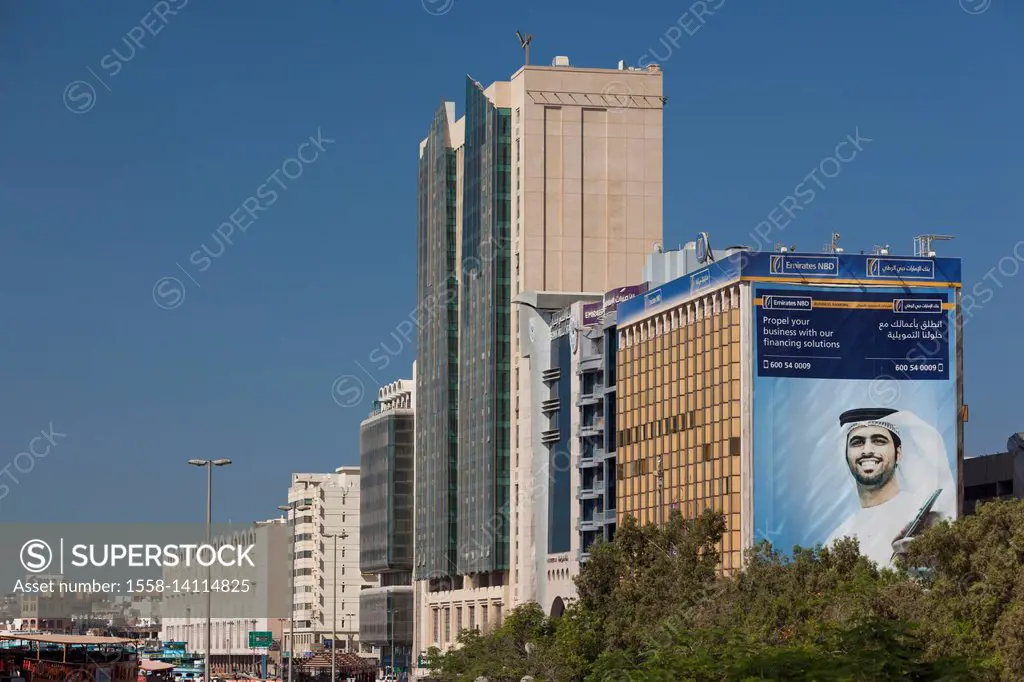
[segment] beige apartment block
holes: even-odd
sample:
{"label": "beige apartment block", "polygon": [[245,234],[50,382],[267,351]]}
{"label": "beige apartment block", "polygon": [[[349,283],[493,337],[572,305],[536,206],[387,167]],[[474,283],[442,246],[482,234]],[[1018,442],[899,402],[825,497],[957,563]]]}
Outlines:
{"label": "beige apartment block", "polygon": [[[556,57],[557,66],[524,66],[511,78],[512,136],[512,298],[524,291],[569,292],[601,292],[642,282],[645,258],[663,238],[663,75],[655,64],[643,70],[585,68],[563,65],[570,60]],[[532,416],[543,397],[535,399],[530,393],[529,370],[521,366],[519,306],[512,306],[511,345],[513,408],[511,447],[511,607],[536,599],[535,553],[546,553],[546,537],[534,537],[530,493],[538,487],[530,472],[543,469],[519,457],[528,458]]]}

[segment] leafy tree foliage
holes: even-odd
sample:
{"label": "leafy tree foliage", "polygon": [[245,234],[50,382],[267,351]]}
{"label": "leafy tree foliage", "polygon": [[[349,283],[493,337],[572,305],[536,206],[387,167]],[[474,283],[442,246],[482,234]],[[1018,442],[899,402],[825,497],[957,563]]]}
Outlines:
{"label": "leafy tree foliage", "polygon": [[861,555],[855,539],[845,539],[827,548],[796,548],[785,554],[765,543],[749,551],[743,571],[724,577],[718,570],[718,550],[725,528],[723,516],[710,510],[690,521],[675,513],[664,527],[641,526],[629,517],[618,528],[614,543],[597,543],[576,581],[578,597],[560,618],[547,618],[538,604],[526,604],[510,611],[504,624],[491,634],[462,632],[456,648],[442,655],[434,649],[429,656],[435,679],[444,682],[474,682],[479,676],[516,682],[528,674],[537,682],[565,682],[811,680],[818,682],[872,682],[885,680],[1001,682],[1024,679],[1024,501],[1005,501],[980,505],[976,515],[930,528],[912,543],[896,570],[881,569]]}

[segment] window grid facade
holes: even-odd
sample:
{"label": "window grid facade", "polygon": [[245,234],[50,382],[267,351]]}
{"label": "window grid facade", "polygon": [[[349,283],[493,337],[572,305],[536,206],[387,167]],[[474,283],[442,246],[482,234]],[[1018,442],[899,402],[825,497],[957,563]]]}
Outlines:
{"label": "window grid facade", "polygon": [[465,575],[509,570],[510,390],[510,354],[511,285],[509,244],[511,201],[511,110],[495,106],[477,82],[467,77],[464,153],[460,331],[460,387],[458,490],[461,508],[458,520],[459,553],[457,564],[459,574]]}
{"label": "window grid facade", "polygon": [[738,287],[731,287],[619,330],[619,349],[617,355],[617,490],[618,520],[632,514],[641,524],[666,522],[672,510],[678,509],[685,518],[692,518],[709,508],[724,512],[727,530],[719,548],[724,572],[742,567],[740,462],[741,408],[741,329]]}
{"label": "window grid facade", "polygon": [[437,110],[419,165],[418,182],[417,290],[418,310],[423,321],[418,331],[416,392],[419,417],[416,435],[416,483],[418,506],[415,526],[416,540],[415,576],[420,580],[452,575],[457,554],[458,388],[458,350],[457,205],[458,171],[456,153],[451,143],[447,107],[443,103]]}

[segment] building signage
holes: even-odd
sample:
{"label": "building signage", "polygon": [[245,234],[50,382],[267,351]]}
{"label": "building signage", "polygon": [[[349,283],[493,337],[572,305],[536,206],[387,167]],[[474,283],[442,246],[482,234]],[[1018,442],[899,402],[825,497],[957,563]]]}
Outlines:
{"label": "building signage", "polygon": [[569,563],[569,554],[565,553],[556,555],[552,555],[547,558],[547,564],[549,565],[554,564]]}
{"label": "building signage", "polygon": [[[759,376],[859,380],[875,380],[879,377],[899,376],[907,380],[944,380],[950,377],[949,325],[954,304],[931,293],[901,294],[830,289],[812,291],[760,290],[755,320],[760,363],[757,369]],[[929,351],[927,360],[915,359],[919,347]]]}
{"label": "building signage", "polygon": [[551,339],[558,338],[567,334],[571,323],[571,307],[566,307],[553,315],[550,323]]}
{"label": "building signage", "polygon": [[583,304],[583,326],[589,326],[600,325],[606,313],[616,310],[619,304],[632,299],[648,291],[649,286],[646,282],[642,284],[616,288],[604,294],[602,302]]}
{"label": "building signage", "polygon": [[[806,255],[743,251],[731,254],[698,270],[671,281],[635,300],[623,301],[618,307],[618,324],[620,328],[682,304],[696,296],[737,280],[763,282],[790,283],[831,282],[847,285],[946,287],[959,288],[961,280],[961,260],[956,258],[885,257],[850,254]],[[780,299],[779,306],[788,304]]]}
{"label": "building signage", "polygon": [[601,303],[596,302],[583,305],[583,312],[584,326],[592,326],[600,324],[603,319],[605,311],[605,306]]}
{"label": "building signage", "polygon": [[755,541],[768,540],[776,547],[813,546],[851,535],[859,540],[861,552],[882,566],[889,566],[896,556],[924,527],[958,516],[958,428],[956,290],[951,282],[940,288],[928,283],[853,287],[772,282],[753,285],[754,357],[752,453]]}
{"label": "building signage", "polygon": [[714,260],[713,252],[710,243],[708,232],[700,232],[697,237],[696,242],[696,257],[699,264],[704,264]]}
{"label": "building signage", "polygon": [[821,277],[836,277],[839,270],[839,256],[807,256],[773,255],[770,258],[770,271],[772,275],[791,275]]}
{"label": "building signage", "polygon": [[706,268],[695,273],[690,276],[691,279],[690,288],[693,293],[701,290],[710,286],[712,280],[711,275],[707,268]]}
{"label": "building signage", "polygon": [[884,279],[912,279],[935,280],[935,263],[931,260],[871,257],[867,259],[866,277]]}
{"label": "building signage", "polygon": [[253,631],[248,633],[248,644],[249,648],[270,648],[273,642],[272,633],[269,631]]}
{"label": "building signage", "polygon": [[648,291],[648,283],[646,283],[614,289],[606,293],[603,298],[603,306],[607,309],[615,309],[618,304],[631,299],[640,294]]}

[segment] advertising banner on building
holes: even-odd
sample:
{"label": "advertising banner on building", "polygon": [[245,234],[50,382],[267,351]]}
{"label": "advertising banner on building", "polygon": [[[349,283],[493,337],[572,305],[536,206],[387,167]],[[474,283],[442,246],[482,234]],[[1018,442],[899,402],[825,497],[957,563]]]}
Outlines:
{"label": "advertising banner on building", "polygon": [[862,553],[884,566],[924,528],[938,520],[954,518],[957,512],[958,452],[958,408],[955,312],[955,290],[951,287],[869,287],[847,288],[773,283],[754,286],[753,492],[755,541],[767,540],[782,551],[828,543],[845,536],[858,537]]}
{"label": "advertising banner on building", "polygon": [[618,305],[648,291],[648,283],[617,288],[605,293],[601,302],[587,303],[583,305],[583,326],[595,326],[601,324],[605,313],[616,310]]}

